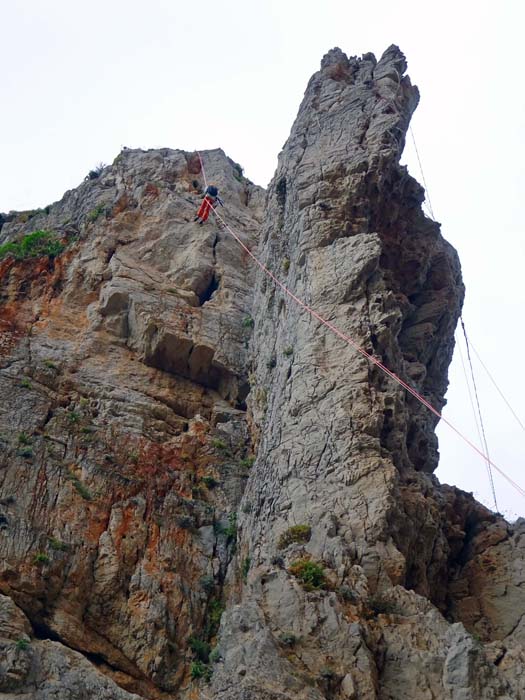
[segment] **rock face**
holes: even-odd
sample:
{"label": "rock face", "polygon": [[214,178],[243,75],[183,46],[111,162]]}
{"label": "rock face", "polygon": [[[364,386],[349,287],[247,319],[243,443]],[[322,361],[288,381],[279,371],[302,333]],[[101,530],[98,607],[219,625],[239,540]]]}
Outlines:
{"label": "rock face", "polygon": [[[202,227],[192,222],[204,181],[197,155],[165,149],[158,151],[123,151],[114,163],[43,212],[3,215],[0,237],[8,242],[37,229],[55,230],[67,247],[59,256],[1,260],[0,379],[5,400],[0,415],[0,593],[0,697],[289,699],[432,699],[525,698],[525,522],[510,525],[457,489],[440,485],[432,474],[438,462],[434,415],[278,289],[216,220]],[[203,153],[208,181],[217,183],[227,203],[224,217],[267,267],[298,296],[441,409],[463,291],[458,256],[421,209],[424,191],[399,163],[409,122],[418,100],[400,50],[391,46],[378,62],[371,53],[357,59],[332,49],[312,78],[266,196],[220,150]]]}

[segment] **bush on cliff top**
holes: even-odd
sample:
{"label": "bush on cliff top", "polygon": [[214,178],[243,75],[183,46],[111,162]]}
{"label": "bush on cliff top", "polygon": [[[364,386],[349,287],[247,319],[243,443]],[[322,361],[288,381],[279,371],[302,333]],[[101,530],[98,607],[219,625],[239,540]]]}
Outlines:
{"label": "bush on cliff top", "polygon": [[0,245],[0,260],[11,255],[17,260],[36,257],[49,256],[54,257],[62,253],[65,247],[54,231],[38,230],[24,236],[22,239]]}

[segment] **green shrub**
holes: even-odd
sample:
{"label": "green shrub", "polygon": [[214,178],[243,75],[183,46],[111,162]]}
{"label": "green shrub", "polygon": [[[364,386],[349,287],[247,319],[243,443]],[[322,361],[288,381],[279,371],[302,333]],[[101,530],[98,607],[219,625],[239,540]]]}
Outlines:
{"label": "green shrub", "polygon": [[65,247],[54,231],[38,230],[24,236],[21,240],[7,243],[0,245],[0,260],[10,255],[17,260],[46,256],[55,257],[61,254]]}
{"label": "green shrub", "polygon": [[224,528],[223,532],[230,541],[236,539],[237,533],[237,513],[230,513],[228,516],[228,527]]}
{"label": "green shrub", "polygon": [[87,218],[89,222],[93,222],[97,220],[105,211],[105,205],[100,204],[102,205],[98,205],[87,214]]}
{"label": "green shrub", "polygon": [[189,641],[189,645],[196,658],[204,663],[208,662],[211,648],[209,643],[195,637],[190,637]]}
{"label": "green shrub", "polygon": [[190,669],[191,679],[204,679],[205,681],[209,681],[211,677],[212,673],[211,669],[205,664],[202,661],[199,660],[192,662]]}
{"label": "green shrub", "polygon": [[301,558],[296,561],[290,566],[289,571],[291,574],[300,580],[305,590],[309,591],[323,589],[326,585],[326,581],[324,573],[324,569],[322,565],[308,558]]}
{"label": "green shrub", "polygon": [[287,357],[293,355],[293,349],[290,345],[283,350],[283,354]]}
{"label": "green shrub", "polygon": [[28,378],[24,377],[25,378],[22,378],[19,385],[21,388],[32,389],[32,385]]}
{"label": "green shrub", "polygon": [[242,324],[244,328],[254,328],[255,323],[253,318],[250,316],[248,316],[243,319]]}
{"label": "green shrub", "polygon": [[93,497],[89,490],[87,488],[73,473],[68,473],[67,477],[72,483],[75,488],[84,500],[91,501]]}
{"label": "green shrub", "polygon": [[201,479],[204,484],[208,489],[212,489],[216,486],[217,486],[219,482],[213,477],[211,476],[205,476]]}
{"label": "green shrub", "polygon": [[294,542],[303,543],[309,542],[311,535],[311,527],[308,525],[296,525],[289,528],[283,533],[281,535],[278,541],[278,548],[282,550]]}
{"label": "green shrub", "polygon": [[[102,173],[105,167],[107,167],[105,163],[99,162],[93,169],[89,171],[88,175],[86,176],[85,180],[93,180],[98,178]],[[116,163],[117,159],[115,159]]]}
{"label": "green shrub", "polygon": [[47,564],[50,562],[50,558],[44,553],[39,553],[35,556],[34,560],[34,564]]}
{"label": "green shrub", "polygon": [[290,261],[288,258],[284,258],[282,262],[282,266],[284,271],[288,271],[290,266]]}
{"label": "green shrub", "polygon": [[255,456],[250,456],[245,458],[244,458],[239,462],[240,466],[244,468],[249,469],[254,465],[256,459]]}
{"label": "green shrub", "polygon": [[243,175],[244,169],[239,164],[235,164],[234,167],[233,175],[235,179],[239,182],[243,182]]}
{"label": "green shrub", "polygon": [[44,363],[45,366],[50,369],[54,369],[54,370],[58,369],[56,364],[53,361],[49,360],[45,360]]}
{"label": "green shrub", "polygon": [[66,543],[59,540],[53,537],[49,537],[48,540],[49,546],[52,550],[59,551],[66,551],[68,550],[68,546]]}
{"label": "green shrub", "polygon": [[223,451],[228,449],[227,446],[223,440],[219,439],[213,439],[211,445],[216,449],[221,450]]}
{"label": "green shrub", "polygon": [[215,586],[215,581],[213,576],[209,575],[204,575],[206,576],[202,576],[200,580],[200,584],[203,589],[206,593],[211,593],[213,590]]}
{"label": "green shrub", "polygon": [[19,639],[18,641],[17,639],[16,645],[15,645],[18,650],[22,650],[24,651],[28,649],[30,644],[28,640],[23,639]]}
{"label": "green shrub", "polygon": [[24,432],[23,432],[18,435],[18,444],[21,445],[30,445],[31,443],[31,438]]}
{"label": "green shrub", "polygon": [[220,625],[221,618],[225,608],[222,602],[217,599],[212,599],[209,604],[206,625],[206,636],[210,638],[216,635]]}
{"label": "green shrub", "polygon": [[81,496],[84,500],[91,501],[92,499],[92,495],[91,493],[83,483],[77,479],[73,481],[73,483],[76,489]]}

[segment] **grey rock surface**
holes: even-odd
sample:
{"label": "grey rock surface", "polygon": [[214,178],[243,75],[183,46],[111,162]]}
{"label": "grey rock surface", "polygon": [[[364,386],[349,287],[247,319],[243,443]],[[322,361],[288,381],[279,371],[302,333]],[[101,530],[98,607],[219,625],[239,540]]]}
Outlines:
{"label": "grey rock surface", "polygon": [[109,700],[139,700],[139,696],[125,691],[91,664],[80,654],[54,641],[31,639],[31,624],[10,598],[0,595],[0,699],[5,700],[62,700],[66,698],[70,700],[91,700],[95,698],[103,698]]}
{"label": "grey rock surface", "polygon": [[[0,261],[0,574],[0,698],[118,698],[236,700],[489,700],[525,700],[525,561],[523,521],[511,524],[432,475],[439,459],[435,416],[393,380],[275,287],[216,218],[201,227],[193,222],[205,182],[198,154],[169,150],[124,150],[115,161],[45,210],[1,215],[0,243],[15,241],[36,230],[52,230],[64,245],[62,254]],[[202,153],[208,181],[217,184],[227,205],[220,213],[262,261],[297,296],[441,410],[464,291],[458,255],[423,211],[424,191],[399,163],[418,92],[408,79],[404,55],[393,45],[378,60],[371,54],[348,58],[339,48],[329,52],[311,80],[266,195],[219,149]]]}

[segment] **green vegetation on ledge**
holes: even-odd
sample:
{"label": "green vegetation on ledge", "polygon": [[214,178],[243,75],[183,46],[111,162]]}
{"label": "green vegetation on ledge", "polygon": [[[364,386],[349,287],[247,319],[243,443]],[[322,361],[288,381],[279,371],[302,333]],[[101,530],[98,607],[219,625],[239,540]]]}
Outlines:
{"label": "green vegetation on ledge", "polygon": [[0,259],[11,256],[18,260],[40,257],[44,256],[55,257],[61,254],[64,250],[65,246],[56,233],[52,231],[42,230],[38,230],[24,236],[21,240],[6,243],[0,246]]}

